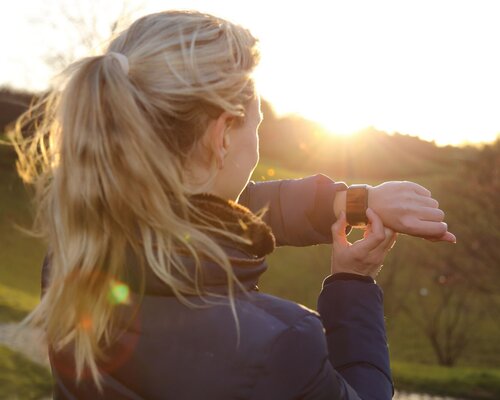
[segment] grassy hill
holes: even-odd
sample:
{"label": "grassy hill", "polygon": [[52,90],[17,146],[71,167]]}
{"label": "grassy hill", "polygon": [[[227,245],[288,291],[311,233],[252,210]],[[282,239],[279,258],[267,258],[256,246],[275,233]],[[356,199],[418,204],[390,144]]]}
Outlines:
{"label": "grassy hill", "polygon": [[32,362],[25,357],[3,346],[0,346],[0,398],[6,399],[38,400],[51,397],[52,381],[50,373],[46,368]]}
{"label": "grassy hill", "polygon": [[27,236],[21,229],[30,227],[32,211],[26,188],[17,176],[14,167],[14,157],[10,148],[0,145],[0,255],[0,268],[1,274],[0,285],[22,292],[21,298],[25,300],[21,301],[27,305],[29,296],[35,299],[39,296],[39,283],[40,269],[44,250],[41,243]]}
{"label": "grassy hill", "polygon": [[[293,123],[288,131],[272,119],[261,136],[262,160],[254,174],[256,180],[295,178],[318,172],[326,173],[335,179],[353,183],[363,182],[376,184],[388,179],[399,180],[409,179],[428,187],[446,212],[450,230],[458,235],[458,244],[454,246],[401,236],[386,262],[378,282],[384,287],[390,351],[401,387],[415,389],[411,371],[421,367],[406,363],[436,364],[433,350],[422,329],[417,326],[415,318],[439,305],[441,295],[451,288],[461,294],[469,296],[462,314],[465,321],[475,321],[470,326],[471,337],[454,371],[459,375],[440,373],[447,387],[455,387],[454,380],[469,380],[467,368],[490,368],[494,372],[486,377],[492,388],[499,377],[496,371],[500,366],[500,342],[494,339],[500,334],[497,312],[500,259],[498,244],[500,226],[496,222],[498,207],[476,194],[493,190],[492,195],[499,194],[489,183],[493,178],[482,184],[467,177],[474,176],[475,163],[469,172],[463,167],[476,158],[480,150],[474,149],[438,148],[431,143],[400,135],[390,136],[369,129],[351,140],[316,135],[305,144],[303,135]],[[39,297],[40,267],[45,251],[44,244],[27,236],[15,225],[29,227],[31,211],[27,190],[17,177],[14,168],[14,155],[10,148],[0,145],[0,262],[0,322],[19,320],[37,303]],[[306,248],[279,248],[268,260],[270,267],[260,283],[261,290],[290,299],[314,308],[323,278],[328,274],[331,248],[323,245]],[[439,283],[443,277],[454,276],[457,285]],[[500,398],[499,390],[480,397],[475,398]],[[471,385],[482,385],[480,379],[473,378]],[[427,376],[419,388],[426,388]],[[0,354],[6,363],[11,357]],[[349,237],[354,241],[358,232]],[[472,296],[467,292],[475,288]],[[282,156],[277,156],[280,147]]]}
{"label": "grassy hill", "polygon": [[[432,364],[437,362],[435,356],[428,340],[411,318],[400,310],[403,302],[411,310],[418,310],[424,302],[438,302],[440,285],[436,283],[436,277],[441,276],[441,269],[449,264],[456,263],[455,269],[459,270],[465,264],[475,263],[478,272],[494,266],[481,267],[478,260],[469,259],[465,247],[469,237],[482,238],[484,225],[476,219],[474,224],[470,224],[468,215],[480,215],[479,205],[469,204],[469,210],[462,203],[464,199],[449,191],[448,186],[442,184],[447,171],[443,171],[439,174],[426,174],[416,177],[415,181],[429,188],[440,202],[443,209],[447,214],[447,219],[451,231],[456,233],[458,237],[457,245],[429,242],[421,239],[400,235],[395,247],[386,259],[383,270],[379,276],[378,281],[386,292],[386,316],[392,359],[402,361],[408,361]],[[268,258],[270,269],[263,277],[260,286],[262,290],[299,302],[314,309],[322,280],[328,274],[330,259],[330,246],[323,245],[304,248],[280,248]],[[500,335],[500,325],[492,309],[490,313],[482,313],[483,317],[474,324],[474,336],[467,345],[458,364],[463,366],[479,366],[500,367],[500,344],[491,339]],[[254,179],[262,179],[296,177],[287,171],[278,169],[261,161],[254,174]],[[470,309],[464,311],[464,315],[475,316],[479,311],[472,304],[470,299]],[[377,184],[379,180],[361,178],[355,181]],[[360,231],[350,234],[349,240],[354,241],[361,237]],[[424,298],[419,293],[423,287],[431,293]],[[488,252],[494,253],[491,257],[498,257],[498,252],[489,247]],[[340,179],[352,183],[350,177],[340,177]],[[495,284],[499,284],[498,275],[491,275],[495,279]],[[274,176],[265,176],[271,168]],[[459,294],[462,288],[456,287]]]}

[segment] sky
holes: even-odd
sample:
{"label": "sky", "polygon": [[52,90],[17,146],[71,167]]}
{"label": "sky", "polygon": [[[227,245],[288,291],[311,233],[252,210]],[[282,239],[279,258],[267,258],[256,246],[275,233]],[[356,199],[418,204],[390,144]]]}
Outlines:
{"label": "sky", "polygon": [[[273,1],[251,0],[129,0],[137,15],[173,8],[196,9],[212,13],[248,27],[261,41],[262,61],[256,74],[259,90],[280,115],[296,113],[321,123],[329,130],[338,134],[349,134],[370,126],[383,131],[417,135],[426,140],[434,140],[438,145],[485,142],[494,140],[500,132],[500,23],[500,0],[343,0]],[[54,71],[43,61],[48,55],[74,48],[76,34],[61,16],[61,5],[75,14],[99,15],[97,20],[107,26],[107,18],[119,12],[120,0],[85,1],[69,0],[18,0],[0,5],[0,38],[3,51],[0,62],[0,85],[39,90],[47,88]]]}

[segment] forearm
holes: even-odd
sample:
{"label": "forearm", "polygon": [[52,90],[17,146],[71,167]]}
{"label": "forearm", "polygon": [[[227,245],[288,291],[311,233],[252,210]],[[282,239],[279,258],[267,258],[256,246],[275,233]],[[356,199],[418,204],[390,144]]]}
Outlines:
{"label": "forearm", "polygon": [[335,219],[332,205],[335,201],[336,196],[348,187],[342,182],[335,182],[324,175],[320,174],[301,179],[258,182],[250,182],[240,197],[239,202],[255,213],[266,206],[268,210],[262,219],[271,226],[278,245],[305,246],[324,243],[331,243],[331,226]]}
{"label": "forearm", "polygon": [[340,280],[332,281],[330,277],[325,283],[318,300],[318,308],[326,333],[330,361],[332,365],[363,398],[372,398],[369,394],[378,393],[380,398],[391,398],[393,390],[383,312],[382,295],[381,289],[374,283],[351,280]]}

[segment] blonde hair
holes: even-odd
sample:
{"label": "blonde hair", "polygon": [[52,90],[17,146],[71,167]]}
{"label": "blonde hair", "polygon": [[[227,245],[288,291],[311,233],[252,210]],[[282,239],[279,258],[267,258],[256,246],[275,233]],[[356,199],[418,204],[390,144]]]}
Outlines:
{"label": "blonde hair", "polygon": [[[244,118],[246,106],[255,95],[251,73],[258,62],[257,41],[246,29],[210,15],[197,12],[172,11],[143,16],[112,40],[105,54],[83,59],[68,67],[53,90],[18,121],[13,140],[18,156],[17,169],[23,180],[35,185],[36,212],[33,233],[46,240],[51,252],[50,284],[38,307],[28,316],[27,322],[44,327],[49,345],[57,351],[70,343],[74,346],[77,379],[87,367],[100,388],[100,375],[96,362],[104,357],[103,347],[112,341],[114,303],[109,300],[110,286],[124,278],[125,252],[130,251],[160,279],[173,290],[177,297],[189,305],[186,295],[204,295],[199,280],[200,260],[205,257],[219,264],[227,272],[230,304],[235,319],[234,284],[238,284],[225,253],[209,235],[210,230],[238,239],[215,228],[202,229],[191,221],[196,211],[189,201],[189,191],[184,170],[210,119],[225,111]],[[182,261],[180,253],[187,253],[196,261],[195,277],[191,276]],[[116,53],[122,54],[128,58],[128,72]]]}

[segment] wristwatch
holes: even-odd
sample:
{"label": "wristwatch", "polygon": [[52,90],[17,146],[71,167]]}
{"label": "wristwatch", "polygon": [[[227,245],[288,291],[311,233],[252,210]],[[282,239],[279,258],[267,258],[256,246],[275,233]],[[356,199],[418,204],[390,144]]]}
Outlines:
{"label": "wristwatch", "polygon": [[347,223],[352,226],[364,226],[369,222],[366,216],[366,212],[368,205],[368,185],[362,184],[357,184],[348,186],[346,197],[346,215]]}

